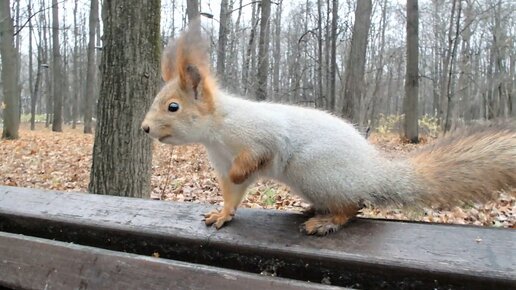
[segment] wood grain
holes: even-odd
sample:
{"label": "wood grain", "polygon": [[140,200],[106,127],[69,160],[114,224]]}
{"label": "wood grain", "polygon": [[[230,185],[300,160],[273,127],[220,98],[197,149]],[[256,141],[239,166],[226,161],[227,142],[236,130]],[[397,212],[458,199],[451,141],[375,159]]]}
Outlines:
{"label": "wood grain", "polygon": [[14,234],[0,232],[0,284],[17,289],[170,289],[243,289],[249,287],[253,289],[335,289],[335,287],[275,277],[263,276],[232,270],[151,257],[112,251],[73,244]]}
{"label": "wood grain", "polygon": [[298,227],[306,218],[299,214],[267,210],[239,209],[232,223],[218,231],[203,224],[201,215],[214,207],[200,204],[179,203],[74,193],[65,193],[13,187],[0,187],[0,230],[66,241],[108,249],[148,255],[158,251],[161,257],[258,273],[265,272],[284,277],[316,282],[329,282],[335,285],[360,288],[405,289],[421,288],[426,289],[516,289],[516,269],[515,265],[516,231],[512,230],[466,226],[442,225],[362,219],[349,223],[338,233],[325,237],[310,237],[299,232]]}

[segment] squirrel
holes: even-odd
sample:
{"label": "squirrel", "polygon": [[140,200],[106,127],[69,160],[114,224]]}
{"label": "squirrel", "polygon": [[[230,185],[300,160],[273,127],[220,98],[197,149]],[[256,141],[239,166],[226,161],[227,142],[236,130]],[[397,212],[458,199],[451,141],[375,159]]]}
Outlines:
{"label": "squirrel", "polygon": [[485,201],[496,197],[496,191],[516,186],[516,126],[510,123],[466,129],[446,136],[435,143],[422,148],[408,157],[398,160],[388,160],[365,139],[353,125],[344,120],[324,111],[291,105],[252,101],[230,95],[219,88],[214,77],[210,72],[207,46],[200,32],[200,21],[196,20],[177,39],[169,42],[162,54],[161,68],[164,85],[155,98],[142,123],[142,130],[160,142],[176,145],[199,143],[204,145],[217,175],[224,201],[223,208],[205,214],[204,222],[218,229],[232,220],[248,186],[259,178],[273,179],[289,186],[292,192],[310,203],[316,214],[301,225],[301,230],[308,234],[323,235],[336,231],[357,215],[364,203],[380,206],[388,205],[419,207],[435,204],[453,205],[465,202]]}

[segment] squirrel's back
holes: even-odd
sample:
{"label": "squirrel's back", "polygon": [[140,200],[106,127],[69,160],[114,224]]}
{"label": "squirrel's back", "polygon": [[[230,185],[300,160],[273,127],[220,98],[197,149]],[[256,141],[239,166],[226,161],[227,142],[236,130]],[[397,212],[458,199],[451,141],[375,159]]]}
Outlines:
{"label": "squirrel's back", "polygon": [[508,122],[472,127],[455,131],[440,139],[435,143],[424,147],[405,158],[391,161],[385,158],[348,122],[323,111],[309,108],[280,104],[256,102],[233,98],[227,102],[234,104],[227,116],[235,125],[250,131],[249,137],[274,146],[275,154],[283,154],[284,166],[273,174],[263,174],[289,184],[294,191],[319,207],[324,207],[331,203],[339,202],[348,203],[369,202],[379,205],[390,203],[400,205],[427,206],[433,204],[453,205],[463,202],[485,201],[493,198],[497,190],[504,189],[516,185],[516,125]]}

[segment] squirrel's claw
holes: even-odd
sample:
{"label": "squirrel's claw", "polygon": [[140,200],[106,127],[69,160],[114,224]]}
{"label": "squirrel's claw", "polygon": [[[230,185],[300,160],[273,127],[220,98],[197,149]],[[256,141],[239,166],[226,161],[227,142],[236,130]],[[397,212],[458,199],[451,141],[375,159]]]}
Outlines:
{"label": "squirrel's claw", "polygon": [[214,225],[216,229],[220,229],[225,223],[230,221],[232,220],[234,215],[234,211],[230,211],[225,209],[219,210],[221,211],[215,210],[210,212],[204,215],[204,219],[205,223],[207,226]]}
{"label": "squirrel's claw", "polygon": [[313,217],[308,220],[301,225],[300,228],[301,231],[309,235],[313,235],[324,236],[337,231],[341,228],[342,225],[333,223],[331,218],[321,217]]}
{"label": "squirrel's claw", "polygon": [[355,215],[337,214],[328,214],[326,215],[318,215],[309,219],[300,226],[300,230],[305,233],[309,235],[314,235],[323,236],[337,231]]}

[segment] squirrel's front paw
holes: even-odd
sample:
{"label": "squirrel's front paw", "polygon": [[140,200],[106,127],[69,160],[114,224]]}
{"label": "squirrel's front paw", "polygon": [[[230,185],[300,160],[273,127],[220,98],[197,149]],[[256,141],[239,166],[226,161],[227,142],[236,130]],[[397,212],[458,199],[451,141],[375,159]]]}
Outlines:
{"label": "squirrel's front paw", "polygon": [[206,225],[209,226],[213,224],[214,225],[216,229],[220,229],[225,223],[230,221],[232,220],[235,213],[235,211],[233,210],[229,210],[223,209],[219,211],[215,210],[210,212],[204,215],[204,220]]}

